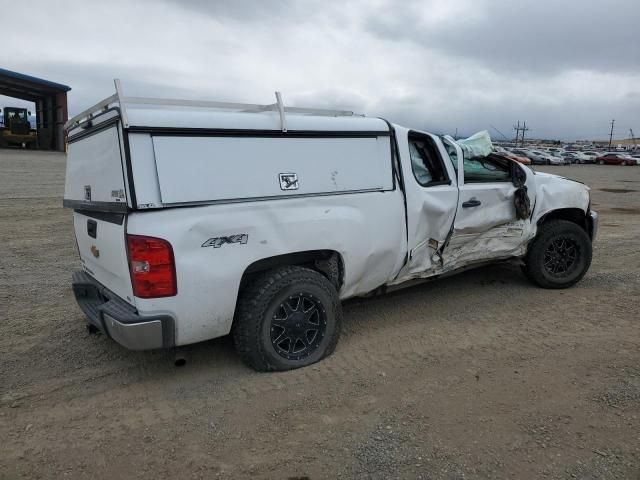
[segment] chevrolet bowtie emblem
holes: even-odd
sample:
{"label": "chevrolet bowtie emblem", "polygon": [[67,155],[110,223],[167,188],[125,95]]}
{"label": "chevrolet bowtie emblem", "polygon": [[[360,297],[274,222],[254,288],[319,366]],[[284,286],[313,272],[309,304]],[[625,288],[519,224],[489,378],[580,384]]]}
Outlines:
{"label": "chevrolet bowtie emblem", "polygon": [[90,250],[95,258],[97,258],[100,256],[100,252],[98,248],[94,245],[92,245]]}

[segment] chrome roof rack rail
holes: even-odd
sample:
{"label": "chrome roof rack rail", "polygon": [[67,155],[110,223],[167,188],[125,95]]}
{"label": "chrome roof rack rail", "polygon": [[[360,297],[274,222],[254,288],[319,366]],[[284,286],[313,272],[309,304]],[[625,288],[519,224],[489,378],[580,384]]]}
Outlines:
{"label": "chrome roof rack rail", "polygon": [[241,113],[256,113],[268,111],[277,111],[280,116],[280,125],[283,132],[287,132],[286,121],[286,113],[303,114],[318,116],[362,116],[351,111],[300,107],[288,107],[284,105],[281,92],[275,92],[276,98],[276,103],[270,104],[252,104],[216,101],[205,101],[124,96],[120,80],[114,79],[116,93],[106,98],[67,121],[65,125],[66,130],[78,125],[84,121],[89,121],[97,114],[107,109],[113,104],[119,105],[121,117],[124,129],[128,127],[128,118],[125,105],[142,105],[167,106],[232,110]]}

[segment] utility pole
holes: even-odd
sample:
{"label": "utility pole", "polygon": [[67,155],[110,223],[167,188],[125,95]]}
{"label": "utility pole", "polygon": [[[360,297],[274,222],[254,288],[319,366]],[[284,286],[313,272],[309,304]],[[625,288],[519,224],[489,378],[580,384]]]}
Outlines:
{"label": "utility pole", "polygon": [[634,133],[632,129],[630,129],[630,138],[633,143],[634,147],[637,145],[635,135],[634,137]]}
{"label": "utility pole", "polygon": [[525,121],[521,130],[522,130],[522,147],[524,147],[524,142],[525,132],[529,130],[531,130],[527,127],[526,126],[526,121]]}
{"label": "utility pole", "polygon": [[458,135],[458,128],[456,127],[454,136],[454,140],[457,140],[458,138],[457,139]]}
{"label": "utility pole", "polygon": [[610,134],[609,142],[608,146],[610,150],[611,149],[613,132],[614,128],[615,119],[612,119],[611,123],[611,127]]}
{"label": "utility pole", "polygon": [[519,133],[521,129],[519,120],[518,119],[517,126],[515,124],[513,127],[516,132],[515,142],[516,148],[518,145]]}

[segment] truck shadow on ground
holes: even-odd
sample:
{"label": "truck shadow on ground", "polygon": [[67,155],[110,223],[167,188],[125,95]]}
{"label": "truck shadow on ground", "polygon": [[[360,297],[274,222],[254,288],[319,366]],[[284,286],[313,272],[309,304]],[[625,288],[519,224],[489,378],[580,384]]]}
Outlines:
{"label": "truck shadow on ground", "polygon": [[[451,339],[471,328],[480,320],[491,326],[499,320],[492,318],[496,306],[512,304],[516,298],[520,306],[544,304],[549,295],[563,295],[535,287],[526,280],[517,265],[501,263],[477,268],[375,297],[351,299],[343,303],[343,324],[342,335],[335,354],[317,366],[291,372],[267,374],[258,373],[246,366],[235,352],[231,335],[179,348],[178,354],[187,361],[183,367],[174,366],[175,354],[174,350],[129,351],[104,335],[87,334],[80,312],[62,320],[64,326],[55,332],[60,338],[38,346],[38,355],[28,356],[34,376],[27,384],[16,378],[15,386],[26,396],[37,395],[42,391],[37,381],[47,382],[56,376],[65,387],[60,390],[60,394],[80,384],[86,397],[136,385],[142,389],[157,389],[171,396],[177,391],[218,391],[225,385],[232,389],[267,387],[282,380],[296,382],[307,376],[328,375],[336,371],[350,371],[354,362],[362,364],[360,356],[364,354],[365,362],[394,353],[390,351],[406,341],[415,342],[422,349],[432,333]],[[570,291],[594,288],[594,282],[601,282],[596,272]],[[500,314],[508,320],[514,313],[500,310]]]}
{"label": "truck shadow on ground", "polygon": [[[494,298],[504,295],[519,294],[525,296],[532,290],[540,290],[525,279],[518,266],[510,263],[501,263],[468,270],[454,275],[429,281],[381,295],[354,298],[343,302],[343,330],[341,342],[346,342],[352,337],[366,337],[369,330],[383,328],[388,324],[389,318],[393,318],[395,328],[402,329],[404,324],[415,322],[417,318],[411,312],[424,311],[435,303],[464,306],[469,297],[485,296]],[[234,349],[232,337],[228,335],[213,340],[185,346],[172,350],[145,352],[134,352],[126,350],[107,338],[103,338],[107,349],[117,349],[120,357],[132,368],[142,368],[148,373],[154,373],[158,375],[173,375],[183,372],[200,372],[209,376],[254,372],[243,364]],[[178,368],[174,363],[177,358],[183,360]],[[419,319],[428,325],[429,318]],[[340,354],[340,345],[336,354]]]}

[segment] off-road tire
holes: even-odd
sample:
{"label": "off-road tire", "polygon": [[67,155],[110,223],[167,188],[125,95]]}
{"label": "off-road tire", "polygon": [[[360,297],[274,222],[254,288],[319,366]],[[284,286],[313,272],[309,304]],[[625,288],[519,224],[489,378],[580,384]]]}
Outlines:
{"label": "off-road tire", "polygon": [[[316,271],[296,266],[287,266],[265,272],[252,279],[239,295],[232,332],[237,352],[246,364],[258,371],[279,371],[295,369],[315,363],[331,354],[335,349],[340,334],[342,318],[342,308],[336,289],[326,277]],[[316,349],[305,358],[292,360],[285,358],[278,353],[272,343],[271,336],[272,320],[281,304],[293,295],[311,295],[322,307],[326,322],[324,334]]]}
{"label": "off-road tire", "polygon": [[[586,231],[578,225],[572,222],[564,220],[553,220],[541,226],[536,237],[530,245],[526,255],[523,271],[529,280],[542,288],[555,289],[567,288],[580,281],[589,269],[592,258],[592,243]],[[545,266],[545,255],[554,240],[565,239],[573,245],[578,254],[574,262],[565,273],[558,275],[552,274]]]}

